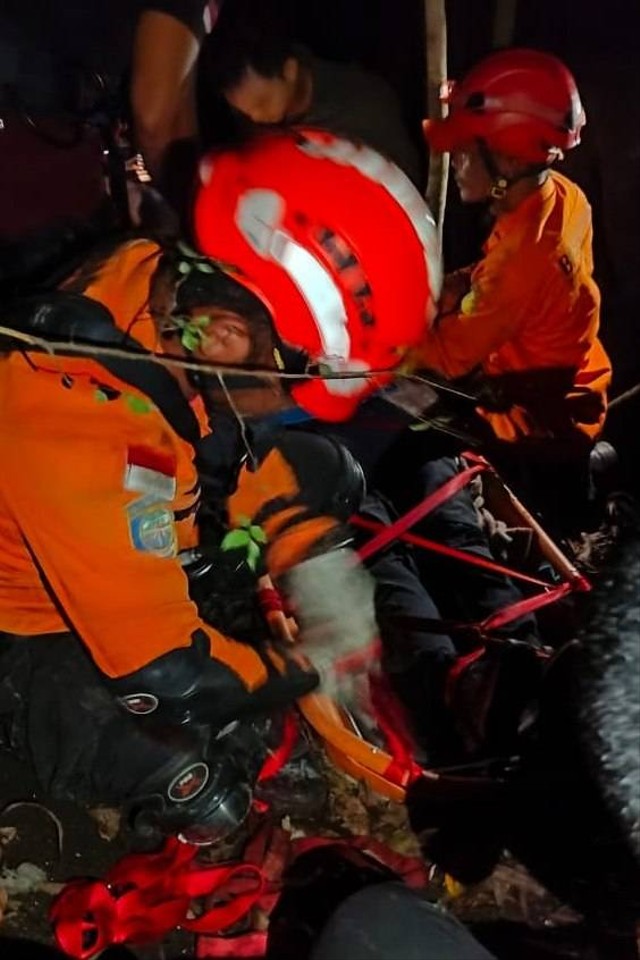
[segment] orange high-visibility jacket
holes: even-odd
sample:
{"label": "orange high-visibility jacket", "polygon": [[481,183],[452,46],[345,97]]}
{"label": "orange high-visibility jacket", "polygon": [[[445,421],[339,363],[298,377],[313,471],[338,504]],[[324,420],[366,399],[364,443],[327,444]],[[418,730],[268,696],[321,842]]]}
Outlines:
{"label": "orange high-visibility jacket", "polygon": [[[141,392],[122,382],[90,358],[53,357],[39,352],[13,352],[0,357],[0,630],[25,636],[73,630],[85,643],[99,668],[110,677],[126,675],[173,648],[190,645],[194,630],[204,630],[211,639],[211,654],[235,670],[250,690],[266,679],[262,661],[250,647],[234,642],[203,623],[188,596],[187,580],[177,557],[178,550],[197,544],[196,512],[200,495],[191,446],[178,436],[161,414]],[[329,517],[305,518],[294,470],[277,451],[272,451],[254,473],[247,473],[230,505],[232,518],[242,512],[252,516],[274,497],[284,507],[263,525],[271,537],[266,559],[275,576],[297,561],[315,540],[336,525]],[[161,255],[158,246],[142,239],[120,247],[84,291],[110,308],[119,327],[127,330],[148,349],[159,349],[155,326],[148,310],[149,282]],[[289,520],[298,511],[302,520],[298,527]]]}
{"label": "orange high-visibility jacket", "polygon": [[[455,379],[480,366],[487,376],[549,368],[575,368],[575,391],[594,395],[600,414],[596,422],[574,422],[575,429],[593,438],[600,432],[606,409],[606,392],[611,376],[611,364],[598,338],[600,295],[593,278],[591,209],[584,195],[574,183],[554,171],[540,188],[524,200],[515,210],[499,217],[484,247],[485,256],[470,272],[470,291],[457,303],[455,311],[441,316],[415,355],[417,364]],[[537,433],[538,427],[523,408],[513,407],[508,414],[485,413],[499,439],[514,440]]]}

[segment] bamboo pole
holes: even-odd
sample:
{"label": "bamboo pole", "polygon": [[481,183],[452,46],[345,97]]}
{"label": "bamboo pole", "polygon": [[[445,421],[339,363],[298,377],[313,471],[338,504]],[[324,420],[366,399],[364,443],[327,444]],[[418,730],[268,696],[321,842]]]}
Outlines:
{"label": "bamboo pole", "polygon": [[[445,0],[425,0],[425,7],[427,114],[430,119],[446,117],[447,108],[440,98],[443,85],[447,80],[447,33]],[[442,242],[442,231],[445,212],[449,165],[449,155],[430,152],[426,193],[426,200],[437,222],[439,238]]]}

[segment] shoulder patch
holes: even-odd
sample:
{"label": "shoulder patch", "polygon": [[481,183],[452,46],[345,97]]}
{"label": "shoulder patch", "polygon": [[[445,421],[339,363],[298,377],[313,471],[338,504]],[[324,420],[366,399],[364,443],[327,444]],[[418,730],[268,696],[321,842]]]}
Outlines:
{"label": "shoulder patch", "polygon": [[147,496],[139,499],[128,505],[126,509],[131,543],[136,550],[165,558],[176,557],[178,552],[178,542],[174,514],[168,505],[152,497]]}

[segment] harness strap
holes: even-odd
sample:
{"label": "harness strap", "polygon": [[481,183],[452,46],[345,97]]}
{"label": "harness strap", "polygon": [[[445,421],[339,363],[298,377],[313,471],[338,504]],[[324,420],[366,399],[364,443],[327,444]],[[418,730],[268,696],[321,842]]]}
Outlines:
{"label": "harness strap", "polygon": [[488,469],[488,465],[484,463],[478,463],[464,469],[430,494],[421,502],[389,526],[383,529],[359,550],[359,555],[362,560],[367,559],[397,539],[414,525],[464,488],[471,479],[482,471]]}
{"label": "harness strap", "polygon": [[[78,960],[90,960],[111,945],[121,943],[144,943],[160,940],[177,926],[194,932],[213,934],[230,927],[247,914],[263,893],[264,877],[260,868],[253,864],[196,868],[193,862],[200,848],[169,838],[161,852],[154,854],[132,854],[124,857],[100,880],[75,880],[68,884],[53,902],[49,915],[57,943],[66,954]],[[196,919],[189,918],[188,909],[194,897],[210,896],[216,893],[219,901]],[[224,892],[227,901],[220,904],[220,897]]]}
{"label": "harness strap", "polygon": [[[406,532],[404,533],[396,533],[390,542],[399,539],[411,544],[488,571],[501,574],[546,589],[552,589],[553,585],[547,582],[487,559],[478,555],[439,543],[428,538]],[[394,521],[390,526],[358,516],[353,516],[349,521],[351,525],[372,531],[392,531],[398,521]],[[365,559],[362,552],[360,552],[361,559]],[[369,547],[372,541],[365,545]]]}

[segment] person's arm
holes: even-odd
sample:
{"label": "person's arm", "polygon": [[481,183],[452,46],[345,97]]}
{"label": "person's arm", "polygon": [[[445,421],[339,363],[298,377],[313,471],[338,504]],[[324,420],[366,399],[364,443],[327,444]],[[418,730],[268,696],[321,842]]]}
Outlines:
{"label": "person's arm", "polygon": [[265,557],[268,571],[287,600],[300,627],[301,650],[321,675],[325,692],[349,697],[350,676],[367,668],[377,657],[377,630],[374,602],[374,582],[351,547],[351,536],[343,523],[358,507],[363,491],[362,473],[358,464],[341,445],[326,437],[302,432],[286,431],[278,437],[255,470],[242,469],[236,491],[229,500],[229,514],[232,525],[240,525],[245,517],[261,525],[267,537]]}
{"label": "person's arm", "polygon": [[532,249],[525,258],[495,259],[481,261],[472,273],[470,290],[461,300],[457,310],[440,314],[421,346],[411,355],[414,365],[432,370],[450,378],[462,376],[479,366],[493,353],[514,337],[528,317],[540,309],[544,314],[545,280],[552,282],[548,259]]}
{"label": "person's arm", "polygon": [[438,312],[441,317],[448,314],[458,312],[462,299],[470,292],[471,282],[471,276],[474,269],[475,265],[468,266],[449,273],[444,276],[440,298],[438,305]]}
{"label": "person's arm", "polygon": [[255,469],[243,468],[239,475],[237,487],[227,503],[231,527],[241,525],[244,517],[262,526],[266,535],[265,560],[269,573],[276,581],[299,563],[348,538],[337,517],[331,502],[338,485],[348,482],[336,444],[320,436],[301,432],[286,431],[273,437]]}
{"label": "person's arm", "polygon": [[[188,582],[177,556],[174,504],[161,490],[172,485],[170,456],[146,445],[144,432],[136,445],[136,421],[154,414],[135,414],[123,419],[121,409],[113,421],[108,407],[124,403],[118,398],[101,405],[90,395],[69,410],[69,417],[87,421],[82,430],[61,434],[54,429],[59,422],[55,408],[46,415],[52,418],[50,433],[16,437],[10,462],[5,464],[4,486],[10,491],[11,510],[22,531],[25,545],[70,629],[81,638],[95,663],[105,676],[114,680],[143,669],[172,651],[189,649],[196,634],[204,637],[211,657],[230,671],[248,691],[266,680],[263,662],[251,648],[228,639],[201,621],[188,593]],[[131,438],[129,447],[123,436]]]}
{"label": "person's arm", "polygon": [[156,179],[161,177],[163,164],[169,146],[174,143],[195,138],[198,130],[196,107],[196,64],[204,32],[204,23],[201,29],[164,10],[150,8],[143,12],[138,23],[134,40],[130,94],[136,140],[151,175]]}

